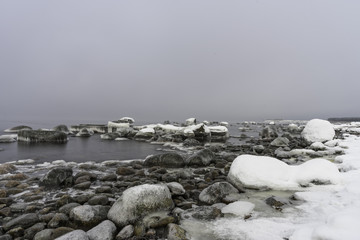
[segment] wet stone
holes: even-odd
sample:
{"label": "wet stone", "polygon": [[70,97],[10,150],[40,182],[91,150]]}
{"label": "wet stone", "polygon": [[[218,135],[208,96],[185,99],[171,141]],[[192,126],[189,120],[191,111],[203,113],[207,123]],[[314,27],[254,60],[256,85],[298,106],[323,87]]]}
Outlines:
{"label": "wet stone", "polygon": [[41,231],[46,228],[46,223],[38,223],[34,225],[29,228],[26,229],[24,233],[24,238],[27,239],[33,239],[36,233]]}
{"label": "wet stone", "polygon": [[83,190],[89,189],[91,185],[91,182],[89,181],[85,182],[84,182],[74,185],[73,188]]}
{"label": "wet stone", "polygon": [[79,205],[81,204],[77,203],[73,202],[75,203],[69,203],[63,206],[59,209],[59,212],[62,213],[69,215],[70,211],[74,208],[78,206],[81,206]]}
{"label": "wet stone", "polygon": [[104,195],[97,195],[93,196],[90,200],[89,198],[88,204],[91,205],[107,205],[109,201],[108,202],[108,197]]}

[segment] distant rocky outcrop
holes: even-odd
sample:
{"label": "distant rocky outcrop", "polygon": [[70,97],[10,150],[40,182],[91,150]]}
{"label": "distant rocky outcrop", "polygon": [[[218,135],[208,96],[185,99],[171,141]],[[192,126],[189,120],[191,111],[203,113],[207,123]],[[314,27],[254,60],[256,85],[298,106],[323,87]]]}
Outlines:
{"label": "distant rocky outcrop", "polygon": [[7,129],[3,132],[15,133],[19,132],[21,130],[32,130],[32,128],[28,126],[23,125],[19,125],[21,126],[17,126],[9,129]]}
{"label": "distant rocky outcrop", "polygon": [[67,133],[56,131],[36,130],[20,130],[18,133],[18,141],[21,142],[37,143],[41,142],[60,143],[64,143],[68,141]]}

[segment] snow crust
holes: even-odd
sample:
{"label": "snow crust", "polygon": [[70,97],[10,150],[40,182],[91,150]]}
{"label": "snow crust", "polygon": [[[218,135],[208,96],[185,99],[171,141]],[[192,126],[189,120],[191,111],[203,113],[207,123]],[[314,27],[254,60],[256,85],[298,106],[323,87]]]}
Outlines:
{"label": "snow crust", "polygon": [[234,160],[231,166],[228,178],[234,184],[240,187],[244,187],[258,189],[294,190],[302,188],[301,186],[307,185],[314,181],[325,183],[337,184],[340,183],[340,174],[336,165],[324,159],[312,159],[300,165],[295,166],[291,166],[277,159],[270,157],[247,155],[241,155]]}
{"label": "snow crust", "polygon": [[231,214],[236,215],[241,217],[245,217],[245,216],[250,214],[253,210],[255,206],[253,203],[245,201],[237,201],[227,205],[221,209],[221,212],[225,214]]}
{"label": "snow crust", "polygon": [[315,119],[311,120],[306,124],[304,129],[301,134],[307,141],[312,142],[323,142],[328,141],[333,139],[335,135],[335,131],[333,125],[329,122],[325,120],[318,119]]}
{"label": "snow crust", "polygon": [[[339,169],[346,169],[339,173],[339,181],[337,185],[316,186],[302,189],[294,194],[295,198],[304,201],[300,204],[291,206],[285,209],[280,214],[265,214],[255,206],[254,212],[252,217],[246,220],[240,217],[230,218],[222,218],[216,221],[209,223],[203,223],[202,228],[209,233],[208,239],[242,239],[255,240],[259,239],[266,240],[281,240],[285,239],[296,240],[338,240],[349,239],[351,240],[360,239],[360,149],[360,137],[349,135],[343,140],[336,140],[324,145],[329,145],[334,146],[338,144],[341,146],[346,147],[344,155],[336,157],[335,162],[341,162],[337,165]],[[302,172],[308,171],[313,168],[317,168],[316,173],[323,174],[328,171],[320,161],[316,161],[310,165],[302,165]],[[309,176],[304,172],[300,175],[306,180]],[[201,239],[199,236],[191,239]],[[343,125],[344,129],[348,125]],[[280,163],[279,166],[283,167]]]}

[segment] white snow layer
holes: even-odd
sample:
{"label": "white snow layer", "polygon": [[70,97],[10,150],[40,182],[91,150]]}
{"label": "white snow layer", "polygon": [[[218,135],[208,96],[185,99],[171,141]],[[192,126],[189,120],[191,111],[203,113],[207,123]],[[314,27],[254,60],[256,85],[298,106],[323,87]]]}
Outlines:
{"label": "white snow layer", "polygon": [[295,166],[291,166],[277,159],[270,157],[247,155],[241,155],[234,160],[231,166],[228,177],[231,182],[237,185],[243,186],[248,188],[263,189],[290,190],[296,190],[300,188],[304,185],[308,185],[313,181],[319,181],[323,183],[329,183],[336,184],[340,182],[340,174],[336,165],[324,159],[312,159],[300,165]]}
{"label": "white snow layer", "polygon": [[250,214],[253,210],[255,206],[253,203],[245,201],[237,201],[227,205],[221,209],[221,212],[225,214],[231,214],[236,215],[241,217],[245,217],[245,216]]}
{"label": "white snow layer", "polygon": [[335,135],[335,131],[333,125],[329,122],[325,120],[318,119],[315,119],[311,120],[306,124],[304,129],[301,134],[307,141],[312,142],[323,142],[328,141],[333,139]]}
{"label": "white snow layer", "polygon": [[[213,239],[217,239],[278,240],[288,239],[293,240],[351,240],[360,239],[360,149],[360,137],[353,136],[349,136],[344,140],[339,140],[339,145],[347,147],[345,155],[339,156],[336,162],[341,162],[338,166],[343,169],[349,169],[348,171],[340,173],[340,183],[336,185],[319,186],[315,188],[305,188],[306,191],[295,193],[296,198],[306,201],[297,206],[295,205],[287,208],[280,214],[275,214],[267,217],[257,211],[258,216],[254,216],[246,220],[240,217],[232,218],[224,218],[210,223],[203,227],[212,232]],[[325,166],[320,162],[316,161],[313,166],[305,165],[302,170],[306,171],[312,168],[322,168]],[[322,173],[321,169],[314,171],[319,174],[325,174],[328,169],[324,169]],[[282,168],[287,168],[280,164],[276,164]],[[306,179],[305,173],[301,175]],[[280,177],[276,173],[274,177]],[[202,239],[200,238],[191,238],[194,239]]]}

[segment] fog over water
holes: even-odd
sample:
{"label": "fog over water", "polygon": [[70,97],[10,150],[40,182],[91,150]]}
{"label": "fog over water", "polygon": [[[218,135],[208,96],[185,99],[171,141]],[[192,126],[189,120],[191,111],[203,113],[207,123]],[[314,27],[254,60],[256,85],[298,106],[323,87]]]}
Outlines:
{"label": "fog over water", "polygon": [[258,120],[272,118],[295,119],[323,118],[343,116],[359,116],[358,100],[360,84],[360,1],[341,1],[330,0],[300,1],[275,0],[223,1],[202,0],[196,1],[99,1],[89,0],[67,1],[5,1],[0,1],[0,120],[39,119],[104,121],[129,116],[145,121],[180,120],[193,116],[199,119],[235,121],[244,120]]}

